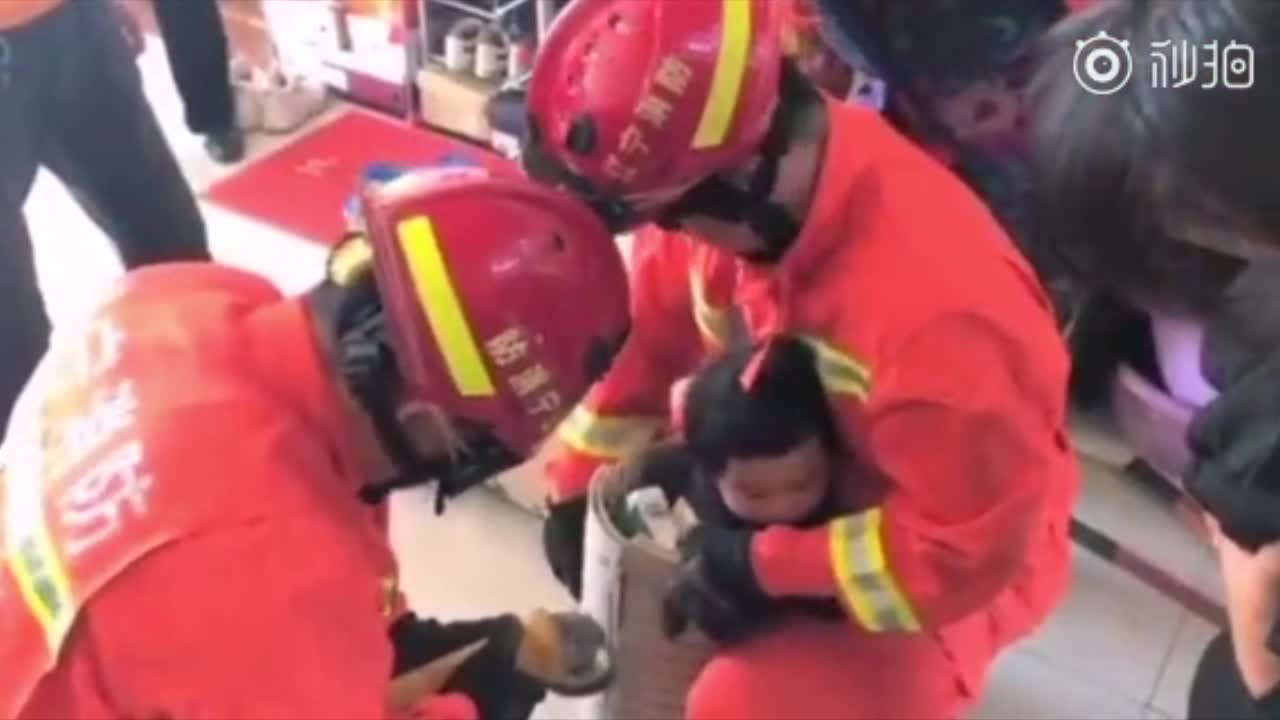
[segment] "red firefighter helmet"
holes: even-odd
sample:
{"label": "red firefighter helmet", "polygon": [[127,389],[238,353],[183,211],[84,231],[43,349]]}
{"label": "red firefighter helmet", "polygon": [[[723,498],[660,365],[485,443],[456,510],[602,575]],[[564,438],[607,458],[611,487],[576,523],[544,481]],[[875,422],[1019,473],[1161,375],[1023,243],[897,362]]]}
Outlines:
{"label": "red firefighter helmet", "polygon": [[629,327],[627,280],[618,248],[598,217],[575,198],[517,177],[499,178],[477,168],[420,171],[364,193],[364,205],[375,276],[398,369],[412,398],[436,405],[451,417],[482,424],[511,452],[529,453],[607,368]]}
{"label": "red firefighter helmet", "polygon": [[663,203],[713,174],[739,164],[759,150],[769,130],[780,93],[781,39],[788,4],[779,0],[576,0],[563,10],[539,50],[528,91],[530,135],[525,166],[532,176],[554,181],[553,170],[563,169],[578,180],[576,191],[620,199],[639,209]]}

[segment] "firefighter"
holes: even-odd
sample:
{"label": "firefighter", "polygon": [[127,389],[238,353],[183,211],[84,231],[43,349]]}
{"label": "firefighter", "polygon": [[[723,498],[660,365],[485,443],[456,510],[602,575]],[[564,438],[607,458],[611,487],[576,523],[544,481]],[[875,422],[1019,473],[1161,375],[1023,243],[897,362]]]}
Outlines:
{"label": "firefighter", "polygon": [[[133,272],[85,322],[59,328],[47,355],[21,397],[3,444],[0,591],[0,717],[379,717],[416,708],[446,719],[524,717],[543,692],[512,666],[524,627],[514,615],[443,625],[404,613],[383,522],[385,506],[368,502],[406,479],[436,478],[440,497],[452,495],[517,462],[605,369],[628,324],[624,270],[611,237],[586,206],[524,180],[492,178],[481,170],[451,170],[415,174],[375,190],[364,201],[368,237],[351,237],[332,255],[327,279],[303,297],[286,299],[261,278],[212,264],[174,264]],[[486,641],[454,674],[443,700],[387,706],[405,690],[390,679],[481,640]]]}
{"label": "firefighter", "polygon": [[560,427],[548,467],[553,493],[543,539],[552,569],[572,590],[580,586],[583,495],[595,470],[643,448],[662,432],[670,384],[711,354],[783,331],[805,338],[816,354],[844,448],[868,468],[841,475],[853,510],[811,530],[782,527],[726,532],[703,544],[704,590],[723,596],[691,603],[694,624],[719,627],[723,618],[697,617],[698,608],[732,614],[734,600],[750,596],[836,598],[847,611],[849,633],[835,633],[818,620],[750,634],[709,663],[686,700],[688,718],[842,717],[956,717],[974,702],[995,654],[1042,622],[1065,592],[1070,567],[1069,514],[1078,490],[1078,470],[1066,432],[1067,357],[1049,302],[1034,273],[984,206],[957,178],[889,127],[875,112],[825,98],[782,58],[778,41],[782,2],[745,0],[672,4],[663,0],[597,0],[572,4],[562,13],[540,50],[529,90],[530,129],[522,159],[530,176],[581,195],[617,230],[633,228],[632,331],[613,368]]}

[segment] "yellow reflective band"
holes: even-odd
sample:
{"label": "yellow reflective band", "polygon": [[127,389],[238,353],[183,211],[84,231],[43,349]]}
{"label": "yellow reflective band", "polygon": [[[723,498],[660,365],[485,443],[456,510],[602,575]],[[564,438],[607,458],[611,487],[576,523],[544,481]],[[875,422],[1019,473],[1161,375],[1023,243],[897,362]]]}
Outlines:
{"label": "yellow reflective band", "polygon": [[341,287],[349,287],[371,267],[373,260],[373,253],[371,245],[364,236],[354,235],[344,240],[331,254],[328,265],[330,280]]}
{"label": "yellow reflective band", "polygon": [[726,311],[715,308],[705,299],[705,291],[699,276],[696,271],[690,274],[694,319],[696,324],[704,338],[720,349],[727,347],[730,337],[730,316]]}
{"label": "yellow reflective band", "polygon": [[839,518],[830,525],[830,547],[833,566],[842,594],[853,613],[862,626],[873,632],[914,632],[920,630],[919,622],[888,568],[882,538],[883,514],[880,508],[874,508],[863,513]]}
{"label": "yellow reflective band", "polygon": [[738,106],[750,50],[753,20],[752,16],[754,0],[722,0],[722,18],[720,43],[711,85],[706,104],[693,140],[693,149],[702,149],[718,146],[724,142]]}
{"label": "yellow reflective band", "polygon": [[576,451],[606,460],[619,460],[650,445],[663,425],[662,419],[646,417],[601,417],[582,406],[577,406],[557,429],[555,435],[562,442]]}
{"label": "yellow reflective band", "polygon": [[24,488],[22,492],[14,492],[0,469],[0,488],[6,490],[4,523],[11,534],[4,560],[11,570],[25,603],[41,627],[50,653],[50,663],[58,656],[63,641],[69,631],[76,612],[75,602],[71,592],[69,578],[45,524],[43,508],[38,488]]}
{"label": "yellow reflective band", "polygon": [[871,373],[867,366],[829,344],[813,336],[805,336],[800,338],[812,348],[817,358],[819,376],[825,388],[835,394],[847,394],[865,401],[869,395],[871,384]]}
{"label": "yellow reflective band", "polygon": [[403,221],[397,226],[398,235],[413,281],[419,303],[425,314],[452,379],[460,395],[467,397],[489,397],[495,395],[495,387],[462,307],[443,256],[433,224],[424,216]]}

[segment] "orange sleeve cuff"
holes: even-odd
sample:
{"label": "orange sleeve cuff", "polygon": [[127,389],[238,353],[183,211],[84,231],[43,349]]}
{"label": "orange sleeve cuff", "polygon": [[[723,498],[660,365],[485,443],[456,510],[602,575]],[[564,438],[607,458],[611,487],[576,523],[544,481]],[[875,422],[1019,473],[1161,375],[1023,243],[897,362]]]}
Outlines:
{"label": "orange sleeve cuff", "polygon": [[831,566],[829,532],[826,526],[803,530],[782,526],[776,526],[757,533],[753,539],[752,552],[753,568],[762,589],[772,597],[798,596],[821,597],[837,595],[836,579]]}
{"label": "orange sleeve cuff", "polygon": [[571,450],[565,449],[547,462],[545,468],[550,484],[550,491],[553,503],[574,500],[587,494],[592,479],[600,467],[609,463],[606,460],[585,455]]}

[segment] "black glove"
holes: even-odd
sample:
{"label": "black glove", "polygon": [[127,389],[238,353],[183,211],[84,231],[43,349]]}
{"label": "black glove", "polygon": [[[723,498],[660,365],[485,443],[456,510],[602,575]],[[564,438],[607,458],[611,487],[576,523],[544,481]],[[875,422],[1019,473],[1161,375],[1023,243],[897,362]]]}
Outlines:
{"label": "black glove", "polygon": [[1247,442],[1243,441],[1220,456],[1200,456],[1185,482],[1186,491],[1217,520],[1224,534],[1242,548],[1254,552],[1264,545],[1280,540],[1280,493],[1275,484],[1280,475],[1280,442],[1268,448],[1247,447]]}
{"label": "black glove", "polygon": [[523,623],[514,614],[476,621],[465,621],[445,624],[408,615],[395,622],[390,631],[394,652],[393,676],[411,671],[447,654],[485,638],[486,644],[457,669],[443,688],[444,693],[456,692],[464,694],[474,702],[482,720],[525,720],[545,697],[545,689],[536,681],[518,670],[516,664],[519,648],[524,635]]}
{"label": "black glove", "polygon": [[1185,490],[1216,518],[1225,534],[1240,546],[1251,551],[1280,539],[1280,430],[1274,420],[1280,408],[1280,392],[1275,383],[1276,374],[1280,372],[1280,352],[1275,352],[1247,371],[1237,375],[1224,391],[1194,418],[1187,435],[1194,457],[1194,463],[1185,481]]}
{"label": "black glove", "polygon": [[550,504],[548,517],[543,523],[542,536],[545,556],[554,575],[576,600],[580,600],[583,569],[583,550],[587,509],[587,500],[585,496],[574,500]]}
{"label": "black glove", "polygon": [[758,584],[751,562],[752,531],[703,527],[696,530],[682,548],[684,560],[676,579],[664,599],[664,631],[669,639],[679,635],[692,623],[711,639],[722,645],[736,644],[760,629],[773,623],[782,613],[784,605],[768,596]]}
{"label": "black glove", "polygon": [[833,597],[787,597],[777,601],[786,613],[799,615],[817,620],[836,623],[849,623],[849,614],[837,599]]}
{"label": "black glove", "polygon": [[1280,539],[1280,429],[1275,420],[1280,411],[1280,385],[1275,382],[1280,369],[1280,303],[1275,302],[1280,273],[1280,266],[1259,263],[1242,272],[1221,299],[1206,324],[1201,362],[1206,378],[1222,393],[1197,414],[1187,435],[1195,460],[1184,487],[1218,521],[1224,534],[1239,546],[1251,551]]}

